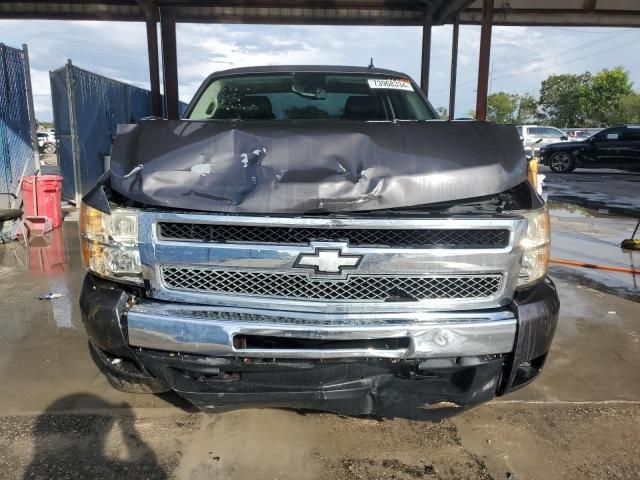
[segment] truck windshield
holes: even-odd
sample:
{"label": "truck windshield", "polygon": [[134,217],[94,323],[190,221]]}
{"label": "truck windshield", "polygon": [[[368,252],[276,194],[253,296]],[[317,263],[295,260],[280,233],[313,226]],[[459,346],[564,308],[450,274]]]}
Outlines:
{"label": "truck windshield", "polygon": [[432,109],[407,78],[375,74],[344,74],[305,72],[292,72],[272,74],[253,74],[226,76],[212,80],[191,108],[187,119],[198,120],[351,120],[357,121],[430,120],[437,118]]}

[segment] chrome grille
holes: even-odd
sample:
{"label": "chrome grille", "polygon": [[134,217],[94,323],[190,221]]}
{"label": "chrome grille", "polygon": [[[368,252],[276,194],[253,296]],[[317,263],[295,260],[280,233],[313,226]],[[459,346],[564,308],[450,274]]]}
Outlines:
{"label": "chrome grille", "polygon": [[392,247],[423,248],[502,248],[509,244],[509,230],[505,229],[358,229],[350,228],[344,229],[322,228],[230,225],[173,222],[160,222],[159,227],[160,238],[175,240],[191,240],[211,242],[283,243],[288,244],[307,244],[311,241],[348,241],[351,246],[361,246],[380,245]]}
{"label": "chrome grille", "polygon": [[412,276],[353,275],[344,280],[310,280],[306,274],[299,274],[247,271],[230,271],[213,269],[205,267],[181,266],[162,266],[161,270],[162,280],[166,288],[177,290],[224,294],[307,300],[364,301],[417,301],[431,299],[475,299],[496,297],[500,292],[503,277],[499,274],[469,275]]}

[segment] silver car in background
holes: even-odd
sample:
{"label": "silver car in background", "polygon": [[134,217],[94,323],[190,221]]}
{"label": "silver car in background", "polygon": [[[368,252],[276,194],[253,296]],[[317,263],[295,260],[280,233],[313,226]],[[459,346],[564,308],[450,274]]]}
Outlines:
{"label": "silver car in background", "polygon": [[549,126],[525,125],[521,125],[516,127],[519,134],[528,157],[539,156],[540,148],[551,143],[565,142],[569,140],[568,135],[563,131],[555,127]]}

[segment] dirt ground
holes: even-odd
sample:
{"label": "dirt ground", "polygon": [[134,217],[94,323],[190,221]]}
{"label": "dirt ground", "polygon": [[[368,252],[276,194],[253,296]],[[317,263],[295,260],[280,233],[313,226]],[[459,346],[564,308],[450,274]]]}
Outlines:
{"label": "dirt ground", "polygon": [[[126,395],[112,389],[90,358],[76,303],[83,275],[78,249],[77,215],[70,214],[63,227],[44,244],[26,251],[16,243],[0,246],[0,382],[0,479],[219,479],[223,480],[266,479],[495,479],[640,479],[640,293],[639,278],[552,266],[551,275],[557,284],[562,304],[558,328],[547,365],[539,379],[522,390],[470,410],[432,408],[433,421],[339,417],[331,414],[270,409],[251,409],[213,415],[199,413],[175,395]],[[554,257],[586,257],[616,265],[640,264],[640,257],[618,249],[619,238],[630,232],[635,221],[558,204],[553,207]],[[37,300],[45,292],[61,293],[65,296],[53,301]]]}
{"label": "dirt ground", "polygon": [[637,479],[640,475],[640,459],[637,448],[640,437],[640,405],[633,402],[540,403],[496,401],[453,417],[435,422],[346,418],[320,413],[299,413],[282,410],[245,410],[216,415],[178,413],[164,407],[155,411],[140,408],[135,412],[123,405],[111,405],[104,411],[4,417],[0,425],[0,441],[4,451],[0,456],[1,478],[92,478],[259,479],[452,479]]}

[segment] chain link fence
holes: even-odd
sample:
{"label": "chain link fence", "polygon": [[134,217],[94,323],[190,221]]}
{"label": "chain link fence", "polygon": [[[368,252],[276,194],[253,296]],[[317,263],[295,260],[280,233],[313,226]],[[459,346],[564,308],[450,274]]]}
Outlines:
{"label": "chain link fence", "polygon": [[109,157],[118,124],[134,123],[143,118],[151,115],[151,92],[74,66],[70,60],[65,66],[50,73],[54,120],[58,145],[60,171],[63,178],[63,197],[77,202],[106,170],[105,159]]}
{"label": "chain link fence", "polygon": [[[35,170],[32,141],[31,125],[29,111],[30,94],[27,89],[27,68],[28,62],[25,55],[25,50],[17,49],[0,44],[0,192],[7,193],[19,194],[21,176],[33,175]],[[9,195],[0,195],[0,208],[12,208],[16,202]]]}

